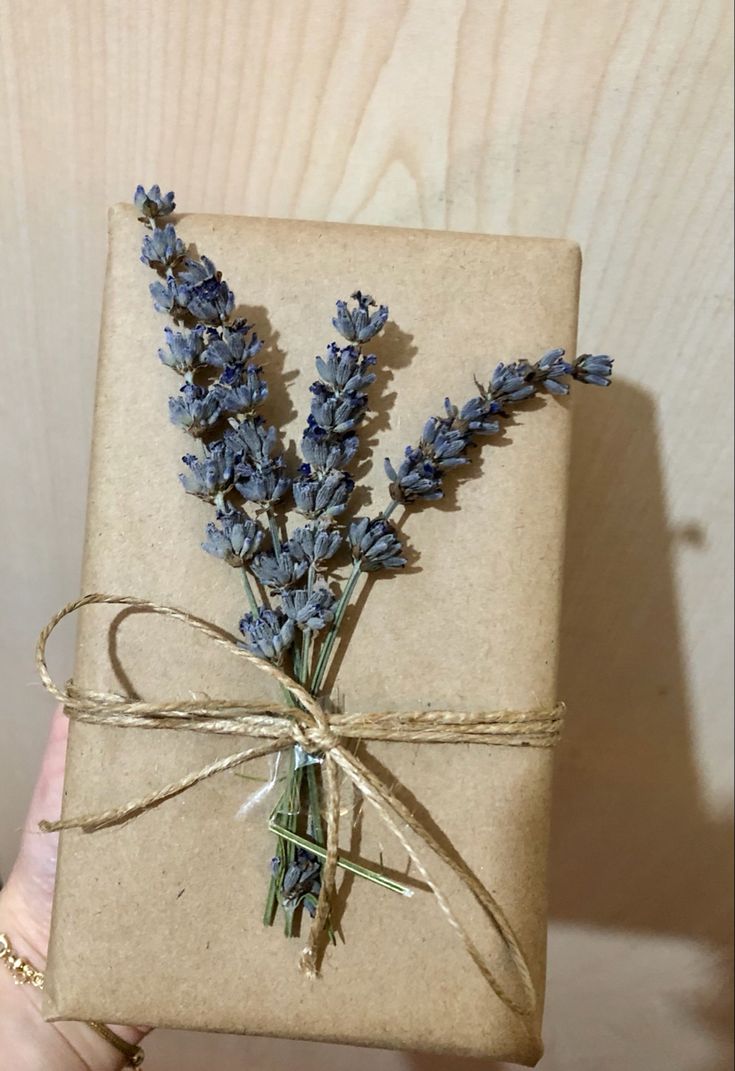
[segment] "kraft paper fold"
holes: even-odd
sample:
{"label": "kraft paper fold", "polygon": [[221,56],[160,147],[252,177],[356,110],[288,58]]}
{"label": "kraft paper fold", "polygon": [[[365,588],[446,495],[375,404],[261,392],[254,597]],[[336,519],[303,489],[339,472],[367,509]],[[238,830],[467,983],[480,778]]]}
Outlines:
{"label": "kraft paper fold", "polygon": [[[48,1019],[85,1019],[299,1038],[482,1056],[533,1064],[541,1056],[522,1023],[491,993],[427,891],[418,888],[412,900],[342,875],[341,940],[326,952],[321,979],[310,983],[296,969],[302,943],[261,924],[272,842],[265,824],[275,795],[240,817],[243,802],[270,772],[265,762],[215,778],[118,829],[62,835],[45,998]],[[219,266],[267,345],[262,356],[272,393],[266,416],[284,429],[284,443],[297,444],[307,411],[314,356],[335,336],[330,322],[335,299],[362,288],[390,306],[391,324],[374,345],[379,379],[371,390],[376,416],[363,432],[360,512],[378,512],[388,500],[383,456],[397,460],[447,394],[459,404],[473,394],[473,375],[486,380],[497,361],[534,357],[555,345],[574,351],[580,256],[571,242],[193,214],[179,218],[178,233]],[[409,512],[399,524],[413,552],[409,571],[367,583],[358,601],[360,616],[341,651],[335,695],[345,710],[536,708],[553,704],[568,452],[569,405],[553,399],[520,408],[501,443],[486,441],[442,504]],[[168,422],[167,399],[179,381],[155,356],[168,318],[154,311],[147,291],[154,274],[138,260],[143,230],[131,207],[112,208],[82,588],[174,604],[233,631],[246,608],[238,573],[199,549],[210,507],[183,493],[176,478],[190,440]],[[370,761],[389,772],[414,809],[430,818],[498,899],[519,937],[541,995],[545,973],[546,875],[552,754],[549,750],[458,745],[384,743],[366,748]],[[158,699],[193,694],[275,699],[269,681],[175,622],[105,607],[82,610],[74,679],[84,687]],[[72,725],[63,815],[103,809],[142,795],[233,750],[232,740],[195,734]],[[341,852],[405,876],[406,856],[374,815],[344,786]],[[504,957],[491,928],[466,905],[478,940]]]}

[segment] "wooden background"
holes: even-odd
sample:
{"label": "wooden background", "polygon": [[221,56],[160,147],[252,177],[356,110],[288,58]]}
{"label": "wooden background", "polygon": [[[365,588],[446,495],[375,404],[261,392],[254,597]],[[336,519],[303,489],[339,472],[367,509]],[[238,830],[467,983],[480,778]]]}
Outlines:
{"label": "wooden background", "polygon": [[[2,745],[0,749],[0,872],[8,873],[50,709],[33,676],[32,649],[39,626],[77,592],[108,203],[128,198],[138,180],[175,188],[181,208],[576,238],[585,252],[579,347],[614,353],[619,384],[577,408],[560,679],[572,723],[559,759],[545,1071],[716,1071],[729,1067],[727,959],[731,930],[726,878],[732,826],[730,746],[731,377],[731,18],[726,0],[256,0],[195,2],[131,0],[0,0],[0,83],[2,395]],[[368,1071],[472,1071],[471,1063],[271,1042],[160,1033],[148,1042],[150,1069],[335,1069],[350,1065]],[[70,651],[70,636],[58,645],[59,659]]]}

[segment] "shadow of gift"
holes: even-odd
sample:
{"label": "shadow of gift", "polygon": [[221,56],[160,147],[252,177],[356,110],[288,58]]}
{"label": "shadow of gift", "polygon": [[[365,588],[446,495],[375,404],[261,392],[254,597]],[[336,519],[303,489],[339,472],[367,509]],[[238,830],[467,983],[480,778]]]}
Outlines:
{"label": "shadow of gift", "polygon": [[[569,705],[565,739],[558,751],[551,860],[551,919],[573,920],[650,936],[685,937],[723,957],[731,945],[732,822],[710,817],[705,806],[692,742],[691,706],[675,589],[674,557],[682,540],[701,544],[707,538],[694,524],[678,532],[667,521],[654,402],[641,390],[620,381],[603,398],[584,398],[587,403],[574,408],[570,503],[566,547],[559,692]],[[711,977],[711,998],[703,1009],[708,1034],[720,1035],[725,1045],[728,973]],[[646,979],[625,994],[632,1015],[650,998]]]}
{"label": "shadow of gift", "polygon": [[[583,404],[574,405],[568,527],[566,544],[558,692],[569,706],[565,736],[558,753],[552,831],[550,918],[645,936],[686,938],[714,953],[709,992],[688,1010],[701,1017],[701,1029],[721,1044],[722,1071],[730,1067],[728,1036],[731,1029],[727,955],[731,944],[732,823],[707,814],[693,748],[689,694],[675,588],[674,556],[681,542],[703,543],[707,536],[694,525],[672,530],[667,517],[654,403],[643,391],[619,380],[610,391],[586,393]],[[412,1071],[500,1071],[500,1064],[415,1055],[406,1060]],[[629,1006],[631,1024],[640,1023],[640,1008],[652,999],[647,976],[631,988],[628,974],[616,1010],[616,1031],[626,1034],[619,1012]],[[561,995],[563,1006],[573,1005],[573,992]],[[595,986],[595,979],[580,979],[580,985]],[[648,1052],[658,1051],[655,1037]]]}

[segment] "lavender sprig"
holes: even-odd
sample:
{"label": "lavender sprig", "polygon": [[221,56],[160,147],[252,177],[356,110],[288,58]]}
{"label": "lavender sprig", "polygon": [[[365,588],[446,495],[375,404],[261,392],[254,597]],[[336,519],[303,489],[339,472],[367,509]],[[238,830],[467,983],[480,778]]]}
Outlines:
{"label": "lavender sprig", "polygon": [[163,194],[157,185],[147,191],[139,185],[133,198],[140,218],[150,228],[142,243],[141,260],[160,276],[150,287],[155,308],[169,313],[179,327],[164,329],[165,346],[158,351],[159,359],[184,379],[179,393],[168,401],[171,421],[202,443],[203,454],[187,453],[182,459],[187,469],[180,477],[184,491],[214,505],[216,521],[207,524],[202,549],[240,570],[251,613],[240,621],[246,647],[264,657],[281,662],[295,635],[293,622],[278,610],[264,616],[249,579],[256,558],[263,554],[264,530],[240,505],[239,499],[266,513],[274,554],[280,558],[281,540],[273,508],[287,496],[291,483],[274,429],[268,426],[258,411],[269,395],[262,366],[254,362],[263,344],[247,320],[234,318],[234,295],[210,258],[189,255],[172,222],[162,222],[175,208],[173,193]]}
{"label": "lavender sprig", "polygon": [[389,492],[392,502],[385,514],[392,512],[395,504],[409,505],[419,500],[430,501],[443,497],[443,479],[448,470],[469,463],[467,452],[475,445],[477,436],[491,436],[500,432],[502,419],[509,417],[514,406],[535,396],[543,389],[556,396],[568,394],[570,387],[566,377],[595,385],[608,386],[612,373],[612,359],[604,355],[582,355],[570,363],[564,359],[564,349],[554,349],[547,352],[533,364],[525,361],[497,365],[487,386],[477,383],[479,393],[459,409],[446,399],[444,417],[432,417],[426,422],[418,445],[406,447],[403,459],[397,470],[388,458],[384,465],[390,482]]}
{"label": "lavender sprig", "polygon": [[390,483],[390,502],[377,519],[358,518],[350,528],[350,541],[353,552],[353,569],[336,609],[333,624],[323,643],[311,682],[311,690],[316,694],[321,687],[341,622],[362,571],[372,572],[382,568],[399,568],[406,564],[399,538],[388,519],[398,505],[410,506],[420,501],[431,502],[444,497],[443,482],[448,471],[469,463],[468,453],[478,439],[500,433],[502,419],[510,416],[513,407],[531,398],[543,389],[554,395],[565,395],[570,391],[566,377],[595,385],[609,386],[612,373],[612,359],[604,355],[583,355],[568,363],[563,349],[546,351],[534,364],[522,361],[497,366],[486,388],[477,382],[478,393],[460,408],[445,399],[445,416],[431,416],[425,424],[418,445],[407,447],[398,470],[386,457],[385,467]]}
{"label": "lavender sprig", "polygon": [[[300,683],[309,682],[312,637],[331,625],[330,636],[337,629],[355,584],[351,576],[338,599],[324,584],[317,584],[317,576],[326,571],[345,540],[334,522],[345,510],[355,482],[347,469],[359,450],[359,429],[365,417],[368,399],[366,391],[375,380],[375,355],[362,353],[362,345],[381,331],[389,312],[384,305],[375,312],[372,298],[358,291],[352,296],[353,306],[339,300],[333,324],[349,344],[329,343],[324,355],[314,358],[318,379],[311,386],[310,411],[301,441],[302,463],[292,488],[296,508],[307,520],[280,549],[280,559],[273,555],[259,555],[252,564],[264,584],[279,594],[284,612],[302,632],[301,645],[293,660]],[[279,838],[266,908],[266,921],[272,921],[277,896],[286,911],[287,927],[291,927],[287,882],[296,865],[293,843]],[[308,787],[308,823],[316,844],[324,844],[320,810],[319,779],[311,761],[305,768]],[[293,761],[280,807],[286,807],[286,824],[290,821],[285,801],[298,798],[304,770],[299,762]],[[302,899],[308,910],[311,901]]]}

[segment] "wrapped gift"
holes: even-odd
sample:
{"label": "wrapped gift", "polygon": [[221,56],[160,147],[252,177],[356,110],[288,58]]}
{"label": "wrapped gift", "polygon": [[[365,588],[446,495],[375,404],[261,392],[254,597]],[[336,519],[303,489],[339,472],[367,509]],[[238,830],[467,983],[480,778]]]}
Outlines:
{"label": "wrapped gift", "polygon": [[[337,932],[315,981],[297,970],[302,942],[261,921],[274,835],[268,830],[270,759],[222,773],[114,828],[62,833],[45,999],[47,1017],[244,1033],[501,1058],[532,1066],[538,1059],[546,941],[546,883],[552,748],[371,740],[360,747],[364,760],[444,846],[463,860],[500,905],[529,966],[539,1005],[530,1021],[496,997],[403,846],[347,780],[342,786],[340,851],[345,857],[398,878],[415,892],[410,898],[341,871],[335,913]],[[222,268],[266,345],[260,357],[271,385],[267,415],[293,446],[304,423],[313,358],[332,337],[333,302],[360,286],[390,305],[390,323],[375,344],[377,381],[371,389],[370,458],[360,461],[361,510],[378,511],[389,499],[383,457],[399,458],[447,396],[461,403],[501,360],[532,359],[551,347],[575,348],[580,255],[572,242],[251,218],[189,215],[177,221],[178,233]],[[488,440],[439,505],[408,511],[398,524],[410,550],[407,570],[366,579],[336,652],[339,673],[325,684],[342,711],[534,710],[554,706],[569,425],[568,400],[553,398],[517,412],[501,441]],[[149,270],[139,261],[141,227],[131,206],[111,209],[82,590],[124,594],[183,609],[234,633],[247,605],[236,572],[199,549],[210,506],[182,492],[177,480],[187,443],[167,418],[167,401],[177,385],[156,355],[165,321],[148,300]],[[147,699],[212,696],[270,704],[281,701],[277,684],[182,622],[122,606],[88,606],[81,611],[74,682],[85,689]],[[246,744],[209,733],[74,723],[71,729],[64,798],[64,815],[103,811],[154,791]],[[508,949],[454,874],[440,863],[441,880],[463,924],[511,993],[518,982]]]}

